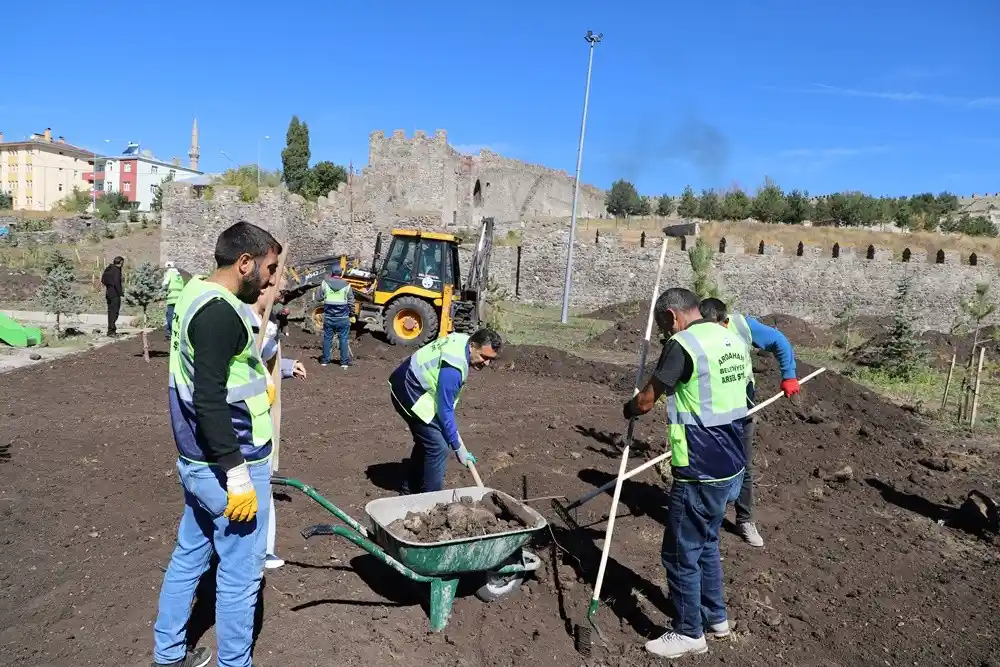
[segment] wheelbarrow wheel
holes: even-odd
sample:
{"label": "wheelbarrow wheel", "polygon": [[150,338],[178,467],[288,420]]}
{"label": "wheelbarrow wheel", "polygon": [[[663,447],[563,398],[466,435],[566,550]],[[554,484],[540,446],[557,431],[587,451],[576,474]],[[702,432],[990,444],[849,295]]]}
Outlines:
{"label": "wheelbarrow wheel", "polygon": [[524,581],[524,575],[500,575],[488,574],[485,582],[476,592],[476,596],[481,600],[485,602],[490,602],[506,596],[517,590],[521,586]]}

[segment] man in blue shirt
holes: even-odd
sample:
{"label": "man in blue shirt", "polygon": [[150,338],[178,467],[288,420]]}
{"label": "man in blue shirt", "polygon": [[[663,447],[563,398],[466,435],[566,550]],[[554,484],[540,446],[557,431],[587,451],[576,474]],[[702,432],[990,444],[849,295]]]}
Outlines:
{"label": "man in blue shirt", "polygon": [[[725,303],[715,297],[701,300],[700,309],[703,318],[723,325],[738,334],[750,346],[772,352],[778,359],[782,380],[780,386],[787,398],[799,392],[793,348],[785,335],[775,328],[766,325],[754,318],[737,313],[729,313]],[[753,476],[752,459],[755,424],[752,416],[747,418],[744,430],[744,446],[746,454],[746,467],[740,494],[735,503],[737,531],[744,541],[755,547],[764,547],[764,542],[753,520]],[[747,386],[748,406],[753,406],[755,388],[752,380]]]}
{"label": "man in blue shirt", "polygon": [[501,351],[503,341],[495,331],[483,328],[473,334],[452,333],[427,344],[401,363],[389,378],[391,404],[410,429],[414,443],[409,462],[409,472],[402,489],[404,493],[417,493],[441,490],[444,485],[444,476],[448,453],[452,451],[462,465],[474,464],[477,460],[466,448],[458,431],[454,411],[471,369],[479,370],[489,365]]}

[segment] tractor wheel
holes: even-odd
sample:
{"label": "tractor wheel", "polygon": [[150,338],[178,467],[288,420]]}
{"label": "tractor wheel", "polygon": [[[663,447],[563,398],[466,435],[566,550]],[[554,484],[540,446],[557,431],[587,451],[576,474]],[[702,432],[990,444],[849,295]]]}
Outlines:
{"label": "tractor wheel", "polygon": [[312,323],[317,332],[322,332],[324,327],[324,305],[316,306],[311,313],[311,317]]}
{"label": "tractor wheel", "polygon": [[436,338],[439,330],[439,317],[433,306],[428,302],[416,297],[405,296],[398,299],[391,304],[385,312],[383,324],[386,337],[392,345],[414,346],[422,346]]}

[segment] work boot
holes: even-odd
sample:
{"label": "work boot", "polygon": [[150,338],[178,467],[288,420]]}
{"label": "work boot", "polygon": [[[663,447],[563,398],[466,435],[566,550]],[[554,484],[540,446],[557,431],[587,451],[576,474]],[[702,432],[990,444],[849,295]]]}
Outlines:
{"label": "work boot", "polygon": [[731,629],[727,619],[722,621],[708,626],[708,631],[715,639],[721,639],[729,636],[731,632]]}
{"label": "work boot", "polygon": [[670,631],[663,635],[645,644],[645,650],[650,653],[659,657],[674,659],[690,654],[702,654],[708,651],[707,643],[704,635],[696,639]]}
{"label": "work boot", "polygon": [[198,647],[188,652],[182,660],[170,663],[161,663],[153,662],[151,667],[205,667],[212,660],[213,656],[212,652],[208,648],[202,647]]}
{"label": "work boot", "polygon": [[758,530],[753,522],[742,522],[737,525],[737,532],[744,541],[754,547],[764,547],[764,542]]}

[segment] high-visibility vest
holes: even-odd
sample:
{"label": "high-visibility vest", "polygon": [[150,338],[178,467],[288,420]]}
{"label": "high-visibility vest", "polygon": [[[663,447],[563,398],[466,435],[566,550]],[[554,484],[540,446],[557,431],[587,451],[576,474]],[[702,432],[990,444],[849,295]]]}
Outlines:
{"label": "high-visibility vest", "polygon": [[667,398],[667,437],[671,450],[671,465],[676,468],[686,468],[690,461],[690,445],[702,435],[707,427],[724,426],[745,418],[748,412],[746,389],[750,366],[750,349],[740,337],[714,322],[704,322],[693,325],[671,337],[686,351],[692,362],[692,373],[688,381],[677,385],[674,393]]}
{"label": "high-visibility vest", "polygon": [[188,337],[188,328],[194,316],[211,301],[221,299],[233,307],[246,327],[248,344],[230,360],[226,387],[232,425],[244,459],[249,463],[264,461],[270,458],[272,446],[272,425],[268,392],[268,374],[257,353],[251,324],[244,315],[242,302],[222,286],[193,277],[182,291],[175,307],[169,363],[169,395],[172,426],[178,451],[181,457],[195,463],[209,463],[200,440],[193,402],[194,370],[195,351]]}
{"label": "high-visibility vest", "polygon": [[469,364],[466,352],[470,336],[467,334],[453,333],[437,339],[421,348],[409,358],[407,373],[413,377],[425,392],[410,406],[406,406],[410,412],[426,423],[431,423],[438,411],[438,400],[437,396],[438,380],[442,362],[446,362],[460,371],[461,375],[462,385],[452,407],[457,407],[461,393],[469,374]]}
{"label": "high-visibility vest", "polygon": [[184,287],[184,282],[183,278],[175,268],[169,268],[167,272],[169,279],[167,286],[167,292],[165,301],[166,305],[176,305],[179,297]]}
{"label": "high-visibility vest", "polygon": [[322,282],[325,305],[342,305],[348,303],[348,295],[351,289],[349,284],[340,289],[332,289],[327,282]]}
{"label": "high-visibility vest", "polygon": [[[727,324],[729,329],[734,332],[745,342],[748,347],[752,349],[753,340],[748,321],[744,315],[737,313],[729,313]],[[751,369],[749,379],[750,386],[755,386],[755,378],[752,369],[752,358],[750,359]]]}

